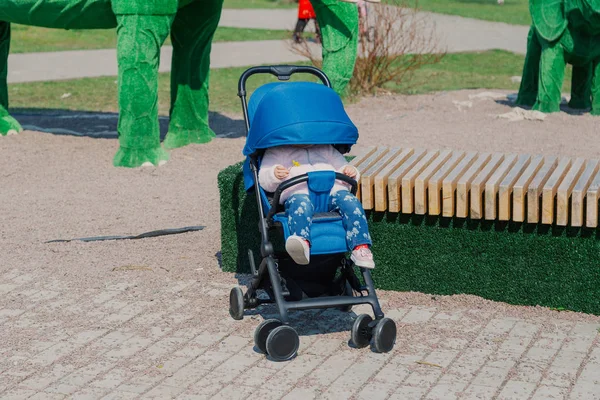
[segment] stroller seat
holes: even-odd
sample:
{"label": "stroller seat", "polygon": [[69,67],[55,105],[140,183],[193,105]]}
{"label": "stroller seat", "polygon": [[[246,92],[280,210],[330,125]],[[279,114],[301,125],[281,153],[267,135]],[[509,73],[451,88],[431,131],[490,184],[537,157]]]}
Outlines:
{"label": "stroller seat", "polygon": [[[396,329],[394,321],[384,317],[376,295],[372,278],[369,269],[355,267],[347,255],[349,251],[342,215],[329,209],[329,197],[336,181],[342,181],[349,185],[352,193],[356,193],[357,181],[336,171],[314,171],[287,179],[279,185],[274,193],[268,193],[259,185],[258,176],[264,151],[272,147],[286,145],[333,145],[344,155],[358,139],[358,131],[345,112],[340,98],[331,88],[330,81],[323,72],[313,67],[298,66],[251,67],[240,76],[238,91],[246,124],[247,138],[243,153],[246,157],[243,170],[245,189],[256,194],[261,240],[260,253],[262,257],[259,267],[255,266],[254,253],[249,249],[248,254],[253,277],[246,293],[239,287],[234,287],[230,294],[229,312],[233,319],[242,319],[245,309],[256,308],[263,304],[276,303],[280,318],[264,320],[256,329],[254,338],[257,349],[280,362],[294,357],[299,347],[299,336],[289,324],[288,311],[324,308],[336,308],[349,311],[353,305],[367,304],[372,307],[374,318],[365,313],[357,317],[352,328],[351,339],[356,347],[366,347],[372,342],[377,352],[390,352],[395,343]],[[315,209],[310,230],[311,248],[311,264],[301,266],[275,252],[268,233],[274,228],[280,227],[285,241],[290,235],[288,220],[280,201],[282,193],[300,183],[306,183],[309,197]],[[269,83],[257,88],[247,104],[245,83],[250,76],[259,73],[273,74],[280,80],[288,80],[291,75],[298,72],[309,73],[318,77],[325,85],[307,82]],[[360,269],[362,281],[356,276],[354,269]],[[258,291],[264,291],[268,298],[257,296]]]}
{"label": "stroller seat", "polygon": [[[333,171],[308,172],[308,180],[309,196],[315,209],[315,213],[312,221],[310,237],[311,237],[311,247],[310,251],[311,255],[317,255],[345,253],[349,250],[347,246],[346,237],[346,231],[343,225],[341,215],[337,212],[328,211],[327,206],[331,189],[335,181],[336,175]],[[287,222],[287,218],[284,212],[278,212],[273,217],[274,221],[280,223],[284,233],[284,240],[290,236],[289,225]]]}

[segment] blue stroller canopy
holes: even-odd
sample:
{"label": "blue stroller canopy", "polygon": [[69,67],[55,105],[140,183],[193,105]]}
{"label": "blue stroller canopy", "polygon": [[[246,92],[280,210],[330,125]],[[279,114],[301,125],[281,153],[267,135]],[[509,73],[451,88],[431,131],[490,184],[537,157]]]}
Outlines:
{"label": "blue stroller canopy", "polygon": [[250,99],[248,108],[250,128],[243,154],[247,156],[259,150],[282,145],[305,144],[355,144],[358,138],[358,130],[352,122],[345,111],[340,97],[331,89],[321,84],[306,82],[300,82],[282,83],[276,82],[261,86],[254,93]]}
{"label": "blue stroller canopy", "polygon": [[[252,94],[248,106],[248,117],[250,128],[243,152],[244,156],[249,156],[260,150],[283,145],[310,144],[352,145],[356,143],[358,138],[358,130],[345,111],[340,97],[330,88],[321,84],[306,82],[297,82],[285,83],[276,82],[262,85]],[[246,190],[250,189],[254,183],[247,159],[244,165],[244,177]]]}

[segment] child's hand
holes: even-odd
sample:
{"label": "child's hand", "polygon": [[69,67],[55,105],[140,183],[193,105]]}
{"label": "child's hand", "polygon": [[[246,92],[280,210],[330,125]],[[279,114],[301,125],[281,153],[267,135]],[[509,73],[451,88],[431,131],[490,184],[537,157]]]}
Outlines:
{"label": "child's hand", "polygon": [[346,175],[352,178],[355,178],[357,175],[357,171],[355,167],[348,165],[345,168],[344,166],[343,173]]}
{"label": "child's hand", "polygon": [[279,165],[278,164],[275,168],[274,173],[275,173],[275,177],[280,180],[286,178],[289,174],[289,170],[283,166]]}

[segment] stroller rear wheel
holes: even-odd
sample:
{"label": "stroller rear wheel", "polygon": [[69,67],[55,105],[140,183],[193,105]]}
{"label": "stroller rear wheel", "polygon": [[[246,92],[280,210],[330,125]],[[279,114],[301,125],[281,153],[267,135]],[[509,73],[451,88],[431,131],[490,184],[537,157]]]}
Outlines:
{"label": "stroller rear wheel", "polygon": [[360,314],[356,319],[353,325],[351,333],[351,339],[354,345],[358,348],[363,348],[369,345],[372,337],[372,329],[369,325],[373,320],[371,316],[367,314]]}
{"label": "stroller rear wheel", "polygon": [[274,361],[285,361],[294,357],[297,353],[299,346],[299,337],[296,331],[291,326],[283,325],[272,330],[269,334],[266,341],[266,347],[267,353]]}
{"label": "stroller rear wheel", "polygon": [[229,312],[231,316],[234,320],[239,320],[243,319],[244,310],[245,306],[244,295],[242,289],[239,287],[234,287],[230,292],[230,305]]}
{"label": "stroller rear wheel", "polygon": [[257,327],[254,333],[254,341],[257,348],[263,353],[267,353],[266,343],[269,335],[272,330],[280,326],[282,326],[282,322],[276,319],[268,319],[261,322]]}
{"label": "stroller rear wheel", "polygon": [[396,326],[393,320],[389,318],[383,318],[379,320],[373,331],[374,343],[375,350],[380,353],[386,353],[392,350],[394,346],[396,338],[397,331]]}

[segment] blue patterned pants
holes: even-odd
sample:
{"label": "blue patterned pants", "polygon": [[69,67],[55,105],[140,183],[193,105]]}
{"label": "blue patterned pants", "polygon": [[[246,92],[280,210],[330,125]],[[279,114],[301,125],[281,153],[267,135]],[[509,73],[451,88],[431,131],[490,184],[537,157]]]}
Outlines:
{"label": "blue patterned pants", "polygon": [[[357,246],[362,245],[371,245],[371,239],[368,229],[367,222],[364,210],[358,199],[348,191],[343,190],[336,193],[330,196],[328,207],[329,211],[338,211],[342,217],[343,226],[346,230],[346,239],[349,249],[353,249]],[[285,208],[291,235],[301,236],[310,242],[310,229],[315,210],[309,196],[305,194],[296,194],[289,197],[285,203]]]}

